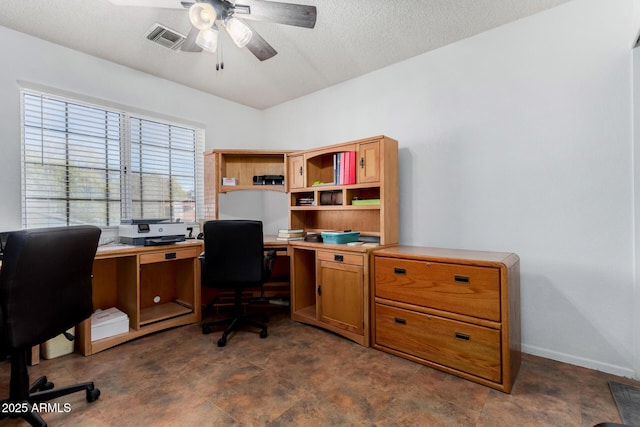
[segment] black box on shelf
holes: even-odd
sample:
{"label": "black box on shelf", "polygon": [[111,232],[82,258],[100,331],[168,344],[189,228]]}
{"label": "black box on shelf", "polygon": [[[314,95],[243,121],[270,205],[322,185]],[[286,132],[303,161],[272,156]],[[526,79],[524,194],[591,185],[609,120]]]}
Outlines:
{"label": "black box on shelf", "polygon": [[253,176],[253,185],[284,185],[284,175],[262,175],[258,176]]}

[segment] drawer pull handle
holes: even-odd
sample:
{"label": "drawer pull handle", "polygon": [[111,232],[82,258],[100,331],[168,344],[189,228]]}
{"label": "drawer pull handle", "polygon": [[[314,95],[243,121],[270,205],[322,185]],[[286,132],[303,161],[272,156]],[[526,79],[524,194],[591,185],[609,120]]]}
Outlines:
{"label": "drawer pull handle", "polygon": [[394,268],[394,273],[397,274],[402,275],[406,275],[406,269],[402,268]]}
{"label": "drawer pull handle", "polygon": [[395,323],[401,324],[405,325],[407,323],[406,320],[406,319],[395,317],[394,319]]}
{"label": "drawer pull handle", "polygon": [[454,277],[454,281],[457,283],[469,284],[470,283],[470,279],[469,276],[455,275]]}
{"label": "drawer pull handle", "polygon": [[335,254],[334,257],[334,261],[339,262],[343,262],[344,257],[342,256],[344,255],[339,255]]}
{"label": "drawer pull handle", "polygon": [[175,259],[176,257],[176,253],[174,252],[170,252],[172,253],[165,253],[165,259]]}
{"label": "drawer pull handle", "polygon": [[455,332],[455,338],[461,340],[466,341],[470,341],[470,335],[461,333],[459,332]]}

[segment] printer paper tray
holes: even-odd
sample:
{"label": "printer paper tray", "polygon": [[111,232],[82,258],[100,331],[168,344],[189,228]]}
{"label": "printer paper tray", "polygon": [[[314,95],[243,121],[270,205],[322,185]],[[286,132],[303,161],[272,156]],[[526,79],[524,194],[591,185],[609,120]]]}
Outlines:
{"label": "printer paper tray", "polygon": [[145,241],[144,245],[147,246],[151,246],[169,244],[180,242],[185,240],[184,237],[180,236],[173,236],[175,237],[167,238],[149,238],[145,239]]}

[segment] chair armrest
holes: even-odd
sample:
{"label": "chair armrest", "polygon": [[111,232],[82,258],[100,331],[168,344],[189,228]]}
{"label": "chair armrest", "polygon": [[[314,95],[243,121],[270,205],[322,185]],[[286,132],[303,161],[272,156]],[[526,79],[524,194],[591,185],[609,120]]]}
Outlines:
{"label": "chair armrest", "polygon": [[202,251],[198,258],[200,262],[201,272],[201,279],[204,284],[205,276],[206,278],[205,272],[206,266],[205,257],[205,253],[203,252]]}
{"label": "chair armrest", "polygon": [[275,263],[276,257],[276,250],[269,250],[264,257],[263,262],[263,281],[268,281],[271,277],[273,267]]}

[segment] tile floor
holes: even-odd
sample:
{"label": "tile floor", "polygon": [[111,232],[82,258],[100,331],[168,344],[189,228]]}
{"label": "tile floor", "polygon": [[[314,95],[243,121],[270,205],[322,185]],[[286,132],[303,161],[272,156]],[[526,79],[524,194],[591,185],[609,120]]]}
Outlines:
{"label": "tile floor", "polygon": [[[592,426],[600,422],[621,422],[607,383],[610,379],[635,384],[632,380],[524,354],[520,372],[511,394],[506,394],[370,348],[365,348],[326,331],[291,321],[285,313],[275,313],[271,319],[268,339],[260,339],[256,333],[240,332],[230,338],[226,347],[218,348],[216,344],[220,334],[202,335],[198,325],[185,326],[145,337],[88,357],[74,354],[43,361],[30,369],[32,379],[44,373],[59,386],[93,379],[103,394],[95,403],[87,403],[82,392],[56,400],[70,405],[71,412],[51,412],[42,414],[50,426],[393,426]],[[9,363],[0,362],[0,396],[8,396]],[[3,420],[0,425],[15,426],[27,424],[16,420]]]}

